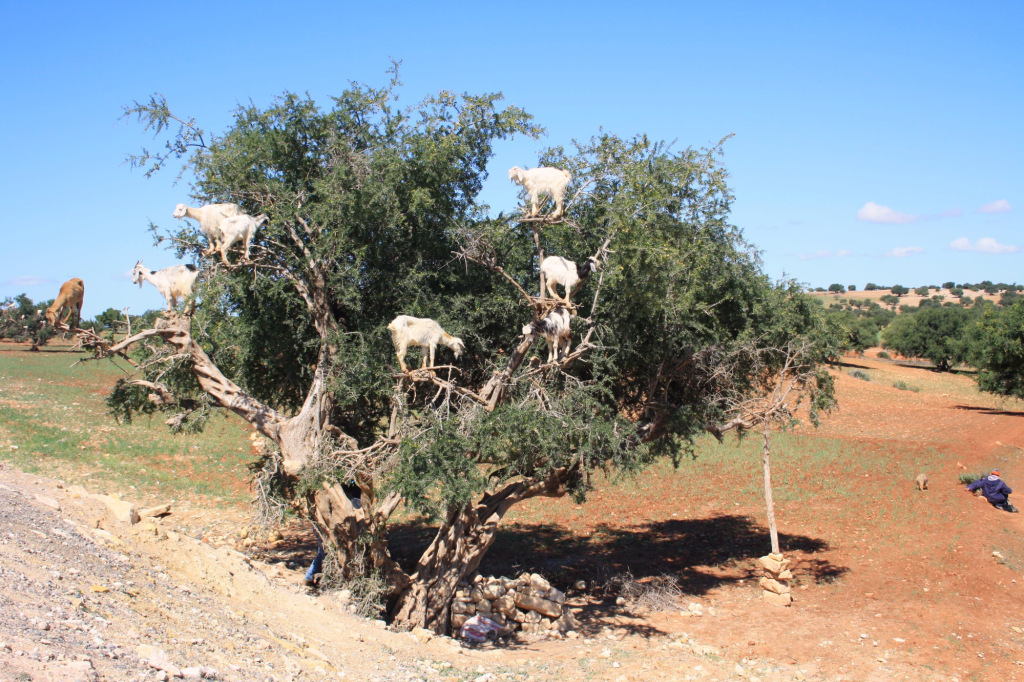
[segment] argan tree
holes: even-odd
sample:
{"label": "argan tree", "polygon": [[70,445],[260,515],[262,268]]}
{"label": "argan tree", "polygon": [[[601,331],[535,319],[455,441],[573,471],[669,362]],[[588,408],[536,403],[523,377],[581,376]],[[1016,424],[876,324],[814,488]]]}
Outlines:
{"label": "argan tree", "polygon": [[[242,106],[225,132],[210,135],[190,119],[175,117],[161,96],[126,108],[167,145],[132,158],[149,172],[180,161],[198,202],[238,202],[247,213],[270,216],[255,236],[250,263],[235,254],[229,267],[202,258],[203,237],[188,223],[153,229],[157,236],[204,266],[194,316],[170,316],[101,353],[130,353],[138,372],[117,385],[110,402],[123,418],[141,411],[169,410],[174,428],[199,428],[211,408],[227,408],[251,423],[272,445],[260,487],[279,491],[306,513],[327,540],[341,575],[352,578],[374,570],[388,582],[388,616],[399,624],[445,631],[456,585],[475,571],[494,541],[498,524],[512,506],[537,496],[587,495],[594,470],[639,471],[656,457],[680,458],[694,437],[726,421],[722,384],[753,385],[742,363],[723,373],[717,363],[737,346],[814,336],[822,312],[792,286],[776,287],[761,272],[757,255],[728,221],[731,196],[719,148],[677,150],[642,136],[627,140],[608,134],[545,152],[541,162],[573,173],[563,222],[522,221],[511,184],[507,212],[494,217],[477,199],[496,141],[542,133],[528,114],[493,95],[438,94],[406,108],[397,107],[400,86],[395,80],[381,90],[353,84],[323,109],[309,98],[286,93],[266,107]],[[540,296],[539,259],[554,253],[578,262],[595,255],[603,265],[572,293],[572,343],[568,353],[547,365],[531,357],[539,334],[522,328],[541,319],[556,303]],[[433,318],[467,345],[459,361],[440,347],[438,368],[400,373],[386,326],[398,313]],[[399,566],[390,556],[385,524],[401,505],[429,514],[436,521],[436,534],[414,566]],[[362,504],[353,504],[353,481]]]}

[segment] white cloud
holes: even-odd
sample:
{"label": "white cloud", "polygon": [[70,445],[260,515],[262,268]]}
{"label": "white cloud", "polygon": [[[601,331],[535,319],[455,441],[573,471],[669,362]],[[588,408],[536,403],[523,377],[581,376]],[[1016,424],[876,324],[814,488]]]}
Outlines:
{"label": "white cloud", "polygon": [[973,245],[967,237],[961,237],[950,243],[949,248],[956,251],[973,252],[992,255],[1015,253],[1022,251],[1020,246],[999,244],[994,238],[988,237],[978,239]]}
{"label": "white cloud", "polygon": [[884,254],[885,256],[892,257],[900,257],[900,258],[922,253],[925,251],[922,247],[914,246],[909,247],[896,247]]}
{"label": "white cloud", "polygon": [[980,207],[978,211],[982,213],[1007,213],[1011,212],[1012,208],[1009,202],[1003,198],[986,204]]}
{"label": "white cloud", "polygon": [[860,220],[870,222],[900,224],[916,222],[918,218],[914,215],[896,211],[888,207],[870,202],[868,202],[858,210],[856,217]]}
{"label": "white cloud", "polygon": [[828,250],[821,250],[807,254],[797,254],[798,259],[803,260],[809,260],[825,258],[842,258],[852,255],[853,252],[848,250],[842,250],[835,252]]}
{"label": "white cloud", "polygon": [[3,286],[17,287],[28,286],[35,286],[55,283],[55,281],[47,278],[35,276],[22,276],[7,281],[3,283]]}

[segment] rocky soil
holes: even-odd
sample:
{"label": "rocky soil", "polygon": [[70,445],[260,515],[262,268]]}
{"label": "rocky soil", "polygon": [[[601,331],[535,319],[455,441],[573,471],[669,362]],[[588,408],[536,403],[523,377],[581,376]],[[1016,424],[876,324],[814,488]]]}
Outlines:
{"label": "rocky soil", "polygon": [[[115,510],[82,488],[26,474],[0,465],[0,680],[161,680],[177,678],[231,680],[305,680],[328,679],[477,681],[595,679],[621,680],[678,679],[803,679],[808,675],[797,666],[753,659],[731,661],[711,644],[697,642],[685,634],[668,634],[637,626],[636,618],[602,619],[561,640],[516,639],[501,645],[470,645],[424,632],[392,632],[382,622],[355,617],[335,593],[314,594],[303,584],[301,567],[256,561],[211,536],[196,537],[190,524],[179,524],[174,514],[133,524],[115,519]],[[580,595],[566,602],[580,613],[588,600]],[[688,612],[700,616],[696,603]]]}

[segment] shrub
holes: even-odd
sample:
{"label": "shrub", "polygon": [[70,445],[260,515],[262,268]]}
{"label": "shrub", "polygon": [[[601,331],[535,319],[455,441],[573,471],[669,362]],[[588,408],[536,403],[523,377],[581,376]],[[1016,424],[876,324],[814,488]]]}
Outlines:
{"label": "shrub", "polygon": [[890,360],[892,356],[885,351],[880,351],[877,355],[878,360],[879,359]]}
{"label": "shrub", "polygon": [[972,473],[964,472],[959,475],[959,482],[965,485],[968,485],[984,477],[985,474]]}
{"label": "shrub", "polygon": [[853,370],[849,372],[849,376],[867,381],[871,380],[869,375],[865,372],[861,370]]}
{"label": "shrub", "polygon": [[898,380],[893,383],[894,387],[900,390],[908,390],[916,393],[920,392],[921,388],[907,384],[904,380]]}

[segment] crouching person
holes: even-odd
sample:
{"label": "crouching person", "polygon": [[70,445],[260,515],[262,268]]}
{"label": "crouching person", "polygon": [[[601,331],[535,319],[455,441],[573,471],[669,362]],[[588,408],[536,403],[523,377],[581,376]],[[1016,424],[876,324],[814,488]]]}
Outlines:
{"label": "crouching person", "polygon": [[999,470],[992,470],[989,476],[980,478],[972,483],[967,487],[968,491],[973,492],[977,490],[981,490],[983,496],[994,506],[998,509],[1013,513],[1019,511],[1008,502],[1008,495],[1012,493],[1012,489],[1001,480]]}

